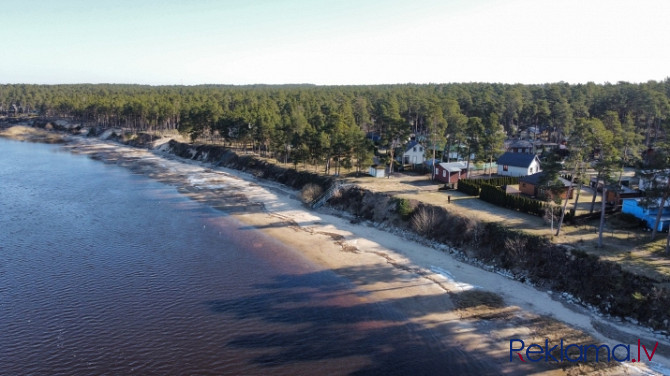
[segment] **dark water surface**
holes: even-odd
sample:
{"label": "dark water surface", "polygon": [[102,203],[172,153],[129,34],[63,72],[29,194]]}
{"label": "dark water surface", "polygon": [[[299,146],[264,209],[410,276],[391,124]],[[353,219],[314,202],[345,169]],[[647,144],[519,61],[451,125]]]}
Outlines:
{"label": "dark water surface", "polygon": [[[443,343],[430,330],[403,323],[406,318],[390,304],[364,303],[350,280],[339,276],[337,271],[322,270],[282,244],[214,210],[180,196],[174,188],[118,167],[61,151],[57,146],[23,143],[0,139],[0,375],[181,374],[272,374],[295,375],[330,374],[480,374],[496,372]],[[366,326],[365,322],[390,322],[396,325],[382,327]]]}

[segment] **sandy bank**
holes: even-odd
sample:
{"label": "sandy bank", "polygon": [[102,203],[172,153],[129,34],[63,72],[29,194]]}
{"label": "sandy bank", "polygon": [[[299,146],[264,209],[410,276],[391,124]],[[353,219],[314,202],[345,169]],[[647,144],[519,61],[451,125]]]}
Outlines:
{"label": "sandy bank", "polygon": [[0,137],[3,137],[20,141],[34,142],[51,144],[64,143],[66,139],[61,134],[56,133],[41,129],[34,128],[26,125],[15,125],[10,127],[4,128],[0,127]]}
{"label": "sandy bank", "polygon": [[[394,305],[407,321],[435,331],[435,343],[447,346],[459,346],[468,351],[476,352],[483,362],[493,362],[502,374],[522,374],[548,372],[559,374],[613,374],[650,372],[643,366],[593,364],[509,363],[509,338],[520,338],[537,343],[560,338],[571,339],[575,342],[613,344],[642,336],[652,338],[652,334],[634,326],[611,322],[576,307],[566,305],[551,294],[537,290],[530,286],[458,261],[448,254],[379,229],[369,224],[353,224],[342,214],[325,209],[317,212],[306,210],[297,199],[298,192],[277,184],[257,179],[247,174],[175,158],[170,155],[122,146],[94,139],[72,138],[64,147],[75,153],[84,154],[107,163],[114,163],[175,186],[181,192],[194,199],[231,214],[247,225],[264,231],[300,252],[308,260],[348,278],[360,292],[361,301]],[[487,294],[477,294],[472,292],[494,292],[503,297],[505,304],[490,300]],[[363,325],[383,327],[395,323],[369,322]],[[661,366],[670,364],[657,354],[654,358]]]}

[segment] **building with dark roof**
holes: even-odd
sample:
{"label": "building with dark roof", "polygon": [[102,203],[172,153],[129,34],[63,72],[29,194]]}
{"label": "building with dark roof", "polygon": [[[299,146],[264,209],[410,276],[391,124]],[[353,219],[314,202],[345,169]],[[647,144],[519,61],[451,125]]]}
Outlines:
{"label": "building with dark roof", "polygon": [[561,199],[572,199],[573,195],[573,188],[570,187],[571,183],[567,180],[559,177],[558,179],[559,187],[554,187],[554,192],[552,193],[542,181],[546,174],[543,172],[533,174],[519,178],[519,191],[522,193],[532,197],[554,196],[557,193]]}
{"label": "building with dark roof", "polygon": [[505,176],[522,176],[531,175],[541,171],[540,161],[536,155],[527,153],[518,153],[506,152],[498,158],[497,163],[498,169],[497,174]]}
{"label": "building with dark roof", "polygon": [[533,147],[533,143],[529,141],[523,140],[517,140],[519,141],[512,142],[508,148],[507,150],[510,152],[517,153],[532,153],[534,148]]}
{"label": "building with dark roof", "polygon": [[412,141],[407,144],[403,153],[401,162],[406,165],[409,164],[414,165],[418,164],[422,164],[425,160],[425,149],[422,144],[415,141]]}

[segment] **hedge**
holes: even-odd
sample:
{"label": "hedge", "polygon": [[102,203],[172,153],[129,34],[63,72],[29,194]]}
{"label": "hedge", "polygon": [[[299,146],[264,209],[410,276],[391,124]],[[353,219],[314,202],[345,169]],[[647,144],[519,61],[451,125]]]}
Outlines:
{"label": "hedge", "polygon": [[475,183],[474,184],[472,179],[462,179],[464,180],[459,180],[457,190],[469,195],[474,196],[479,196],[480,192],[480,186]]}
{"label": "hedge", "polygon": [[459,180],[459,186],[463,181],[479,186],[486,184],[491,185],[499,187],[507,185],[514,185],[519,184],[519,177],[505,176],[497,177],[489,179],[465,179]]}

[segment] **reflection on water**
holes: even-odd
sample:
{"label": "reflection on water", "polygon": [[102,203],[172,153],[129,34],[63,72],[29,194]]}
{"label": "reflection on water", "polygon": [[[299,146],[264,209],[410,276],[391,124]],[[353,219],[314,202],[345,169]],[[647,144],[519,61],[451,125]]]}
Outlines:
{"label": "reflection on water", "polygon": [[391,374],[492,373],[484,364],[471,362],[467,355],[432,338],[434,332],[405,322],[407,312],[399,312],[392,304],[369,303],[355,291],[351,276],[363,277],[374,270],[322,271],[282,244],[254,230],[240,230],[243,226],[221,213],[184,198],[175,189],[120,168],[61,152],[54,146],[20,143],[0,139],[0,374],[52,374],[75,375],[102,374]]}

